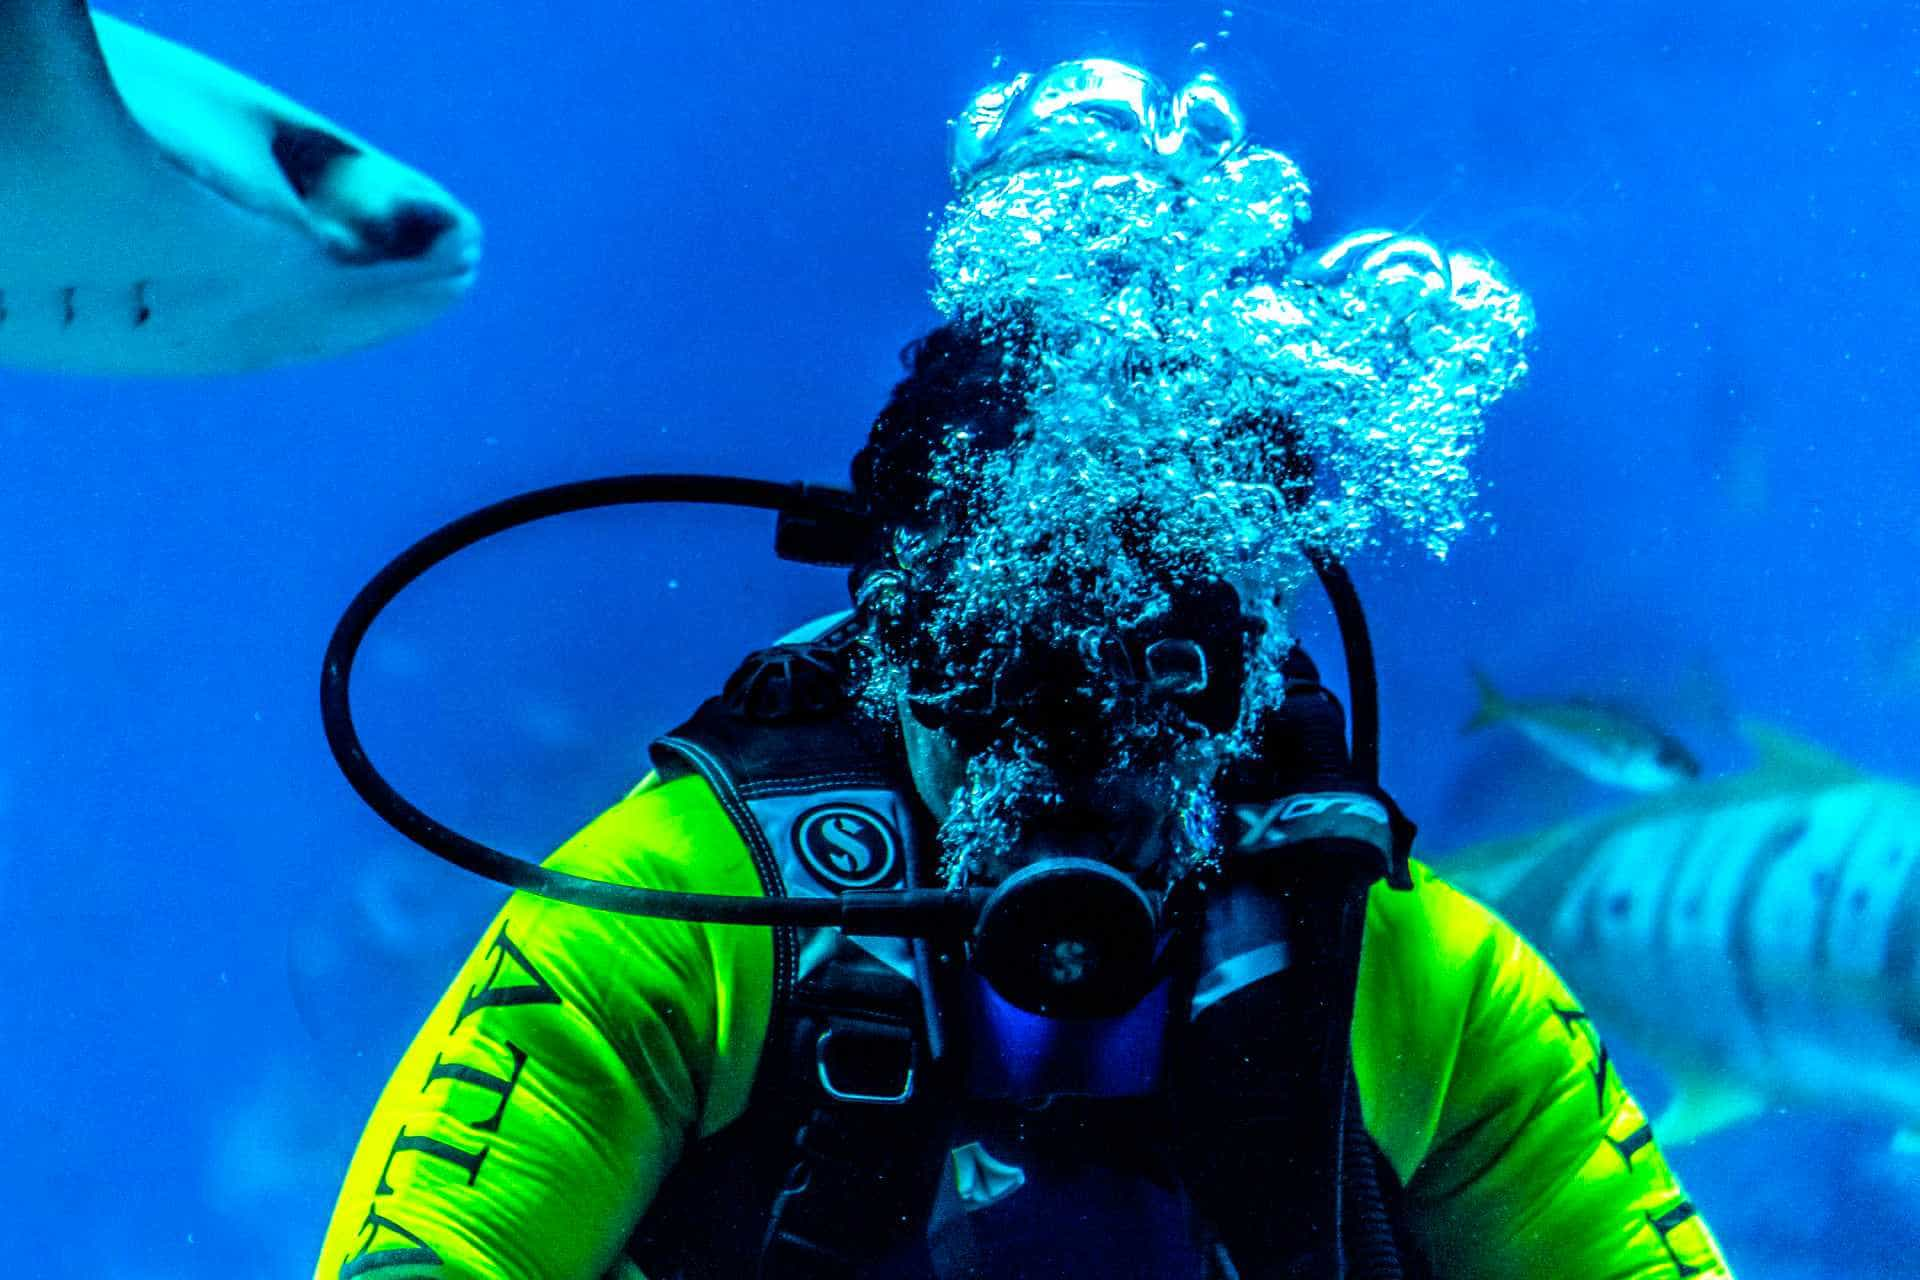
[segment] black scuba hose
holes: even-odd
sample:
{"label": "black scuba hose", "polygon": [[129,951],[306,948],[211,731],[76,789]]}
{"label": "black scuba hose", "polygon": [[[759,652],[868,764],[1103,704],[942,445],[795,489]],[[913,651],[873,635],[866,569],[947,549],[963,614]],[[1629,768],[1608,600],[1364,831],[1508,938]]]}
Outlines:
{"label": "black scuba hose", "polygon": [[1361,950],[1371,879],[1336,890],[1337,902],[1322,903],[1332,911],[1334,946],[1327,957],[1323,977],[1328,1030],[1320,1072],[1320,1095],[1335,1131],[1330,1153],[1333,1162],[1334,1212],[1333,1235],[1341,1280],[1401,1280],[1398,1250],[1379,1186],[1373,1144],[1365,1128],[1351,1052],[1351,1028],[1357,998]]}
{"label": "black scuba hose", "polygon": [[1377,787],[1379,779],[1379,722],[1377,677],[1370,636],[1364,612],[1351,579],[1343,565],[1328,552],[1309,549],[1309,557],[1335,613],[1342,640],[1348,676],[1349,710],[1351,721],[1351,760],[1355,773],[1368,784]]}
{"label": "black scuba hose", "polygon": [[[850,890],[825,899],[761,899],[650,890],[557,872],[474,841],[430,817],[401,796],[372,765],[352,721],[350,693],[352,666],[371,623],[397,595],[428,570],[461,550],[503,531],[551,516],[610,506],[661,503],[723,505],[779,512],[774,550],[786,560],[846,567],[867,552],[873,521],[855,493],[831,487],[713,475],[637,474],[592,479],[535,490],[494,503],[442,526],[403,551],[360,590],[339,620],[327,646],[321,678],[321,711],[328,744],[340,769],[362,799],[397,831],[456,866],[518,890],[615,913],[721,923],[817,925],[868,935],[916,936],[971,929],[987,890]],[[1378,785],[1377,686],[1364,614],[1347,572],[1329,553],[1313,551],[1310,557],[1336,615],[1346,652],[1355,772],[1370,785]]]}
{"label": "black scuba hose", "polygon": [[1356,1077],[1349,1071],[1345,1094],[1343,1177],[1343,1207],[1349,1275],[1356,1280],[1402,1280],[1403,1272],[1400,1252],[1381,1187],[1377,1148],[1365,1129]]}
{"label": "black scuba hose", "polygon": [[726,923],[837,926],[858,934],[917,933],[949,915],[960,928],[970,924],[974,905],[969,894],[944,890],[850,891],[825,899],[782,900],[668,892],[586,878],[552,870],[472,840],[430,817],[401,796],[370,762],[351,718],[350,687],[353,663],[370,624],[399,593],[429,569],[463,549],[500,532],[553,515],[617,505],[663,503],[726,505],[776,511],[831,534],[860,517],[851,494],[837,489],[724,476],[645,474],[599,478],[536,490],[492,504],[441,527],[402,552],[361,589],[335,627],[324,658],[320,692],[324,730],[336,762],[362,800],[403,835],[457,866],[512,888],[583,906],[632,915]]}

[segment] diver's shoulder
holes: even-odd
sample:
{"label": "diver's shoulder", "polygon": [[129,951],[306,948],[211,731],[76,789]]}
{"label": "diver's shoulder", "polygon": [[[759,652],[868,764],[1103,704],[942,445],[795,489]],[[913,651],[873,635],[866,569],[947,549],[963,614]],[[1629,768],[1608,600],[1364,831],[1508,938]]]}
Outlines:
{"label": "diver's shoulder", "polygon": [[1409,866],[1413,889],[1397,891],[1384,883],[1376,885],[1370,897],[1368,940],[1411,964],[1423,966],[1438,964],[1459,973],[1501,963],[1518,939],[1511,927],[1484,903],[1451,883],[1427,864],[1414,859]]}
{"label": "diver's shoulder", "polygon": [[623,883],[666,885],[713,892],[760,892],[757,882],[744,884],[742,871],[751,879],[751,852],[708,781],[694,774],[667,778],[651,773],[558,849],[548,861],[549,866],[576,874]]}
{"label": "diver's shoulder", "polygon": [[1487,1060],[1474,1052],[1469,1030],[1479,1023],[1486,993],[1500,986],[1497,976],[1505,953],[1498,917],[1421,863],[1410,866],[1413,888],[1400,891],[1380,882],[1371,890],[1356,998],[1352,1044],[1367,1126],[1404,1181],[1425,1161],[1439,1131],[1458,1071],[1488,1069]]}

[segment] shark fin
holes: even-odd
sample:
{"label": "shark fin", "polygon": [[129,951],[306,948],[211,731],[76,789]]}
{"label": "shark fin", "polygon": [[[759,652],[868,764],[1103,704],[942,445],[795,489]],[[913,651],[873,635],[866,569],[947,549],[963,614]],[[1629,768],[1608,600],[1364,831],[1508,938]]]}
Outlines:
{"label": "shark fin", "polygon": [[1896,1131],[1889,1148],[1894,1155],[1905,1158],[1920,1157],[1920,1128],[1908,1127]]}
{"label": "shark fin", "polygon": [[1446,855],[1438,860],[1437,869],[1443,878],[1488,904],[1497,907],[1502,899],[1533,871],[1560,842],[1535,836],[1483,842]]}
{"label": "shark fin", "polygon": [[1508,707],[1504,698],[1489,676],[1477,667],[1469,667],[1470,673],[1478,689],[1479,701],[1473,716],[1462,726],[1462,733],[1471,733],[1497,723],[1507,715]]}
{"label": "shark fin", "polygon": [[1805,778],[1817,778],[1836,781],[1862,777],[1858,768],[1825,748],[1776,727],[1751,719],[1741,721],[1742,732],[1758,755],[1756,771]]}
{"label": "shark fin", "polygon": [[1654,1131],[1664,1145],[1683,1145],[1761,1114],[1766,1108],[1767,1099],[1760,1092],[1742,1084],[1708,1078],[1684,1079],[1664,1112],[1654,1123]]}

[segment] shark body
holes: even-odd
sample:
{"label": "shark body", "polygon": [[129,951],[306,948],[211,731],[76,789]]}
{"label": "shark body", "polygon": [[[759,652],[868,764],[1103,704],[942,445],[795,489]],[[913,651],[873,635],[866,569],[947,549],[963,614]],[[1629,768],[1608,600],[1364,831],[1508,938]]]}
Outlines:
{"label": "shark body", "polygon": [[0,0],[0,366],[92,375],[187,375],[235,372],[332,355],[382,341],[423,324],[459,298],[473,278],[481,246],[478,221],[438,184],[319,115],[198,53],[89,9],[83,0]]}
{"label": "shark body", "polygon": [[1920,788],[1864,775],[1828,753],[1773,732],[1749,727],[1762,759],[1750,773],[1685,785],[1621,809],[1521,839],[1478,846],[1438,862],[1444,874],[1486,901],[1541,946],[1602,1027],[1641,1048],[1675,1078],[1675,1101],[1654,1127],[1665,1142],[1684,1142],[1781,1104],[1886,1119],[1905,1135],[1920,1131]]}

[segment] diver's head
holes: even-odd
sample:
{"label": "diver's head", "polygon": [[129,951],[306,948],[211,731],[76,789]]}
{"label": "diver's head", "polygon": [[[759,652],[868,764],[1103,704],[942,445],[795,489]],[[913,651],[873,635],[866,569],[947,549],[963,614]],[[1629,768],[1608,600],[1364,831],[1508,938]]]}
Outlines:
{"label": "diver's head", "polygon": [[[1131,589],[1117,593],[1086,574],[1087,557],[1062,548],[1046,508],[1075,486],[1003,470],[1024,445],[1031,367],[1018,343],[949,324],[907,348],[907,369],[853,465],[854,482],[882,529],[866,564],[855,574],[855,597],[868,628],[876,710],[898,716],[916,787],[942,827],[949,879],[990,884],[1041,856],[1087,856],[1162,888],[1211,848],[1208,791],[1222,740],[1239,726],[1250,653],[1267,625],[1246,611],[1235,585],[1156,549],[1156,515],[1145,501],[1118,511],[1107,525],[1114,545],[1096,556],[1109,567],[1124,560]],[[1010,575],[1002,580],[980,560],[1001,539]],[[1017,491],[1029,518],[1007,510]]]}
{"label": "diver's head", "polygon": [[[1122,769],[1108,765],[1077,772],[1028,770],[1026,795],[1005,795],[1009,810],[1004,839],[973,842],[966,866],[952,868],[953,874],[975,884],[995,884],[1020,867],[1048,857],[1078,857],[1106,863],[1154,889],[1167,887],[1182,864],[1178,855],[1188,847],[1178,824],[1186,817],[1176,803],[1180,794],[1204,791],[1212,779],[1212,765],[1197,754],[1163,763],[1158,769]],[[978,822],[967,822],[971,788],[981,779],[1008,772],[1008,757],[987,748],[970,749],[949,732],[926,725],[903,698],[898,720],[911,777],[922,802],[941,824],[958,819],[963,831]]]}
{"label": "diver's head", "polygon": [[1473,492],[1467,465],[1483,409],[1519,376],[1531,311],[1488,261],[1387,232],[1358,232],[1315,254],[1295,239],[1309,215],[1305,177],[1285,154],[1248,144],[1233,96],[1210,75],[1175,88],[1111,59],[1081,59],[982,89],[953,125],[954,192],[933,244],[934,300],[948,322],[909,350],[910,366],[853,466],[877,532],[854,588],[873,658],[865,689],[876,713],[904,713],[909,744],[935,777],[945,872],[954,883],[998,874],[1039,846],[1139,827],[1101,815],[1157,808],[1168,825],[1120,858],[1170,880],[1213,856],[1211,777],[1252,751],[1257,724],[1284,699],[1290,605],[1317,555],[1343,560],[1389,524],[1409,529],[1438,554],[1468,522]]}

